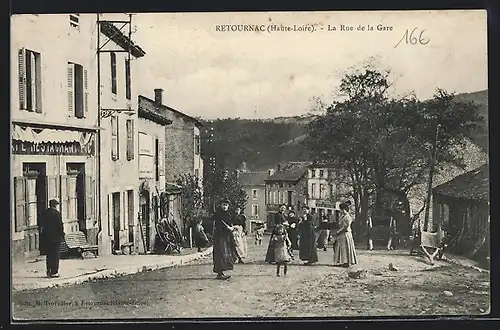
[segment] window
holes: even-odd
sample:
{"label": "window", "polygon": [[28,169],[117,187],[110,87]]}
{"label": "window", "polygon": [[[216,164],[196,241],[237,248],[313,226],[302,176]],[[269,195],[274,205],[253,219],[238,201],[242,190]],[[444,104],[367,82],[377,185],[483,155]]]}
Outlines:
{"label": "window", "polygon": [[19,50],[18,57],[19,87],[19,93],[20,109],[32,112],[41,113],[41,71],[40,54],[24,48]]}
{"label": "window", "polygon": [[69,20],[70,26],[76,29],[79,29],[79,14],[70,14],[69,16]]}
{"label": "window", "polygon": [[200,135],[195,135],[195,154],[198,155],[199,155],[201,150],[199,149],[201,148],[200,143]]}
{"label": "window", "polygon": [[129,59],[125,59],[125,65],[126,89],[126,98],[127,100],[131,100],[131,76],[130,61]]}
{"label": "window", "polygon": [[68,115],[73,116],[77,118],[84,118],[86,113],[88,112],[88,75],[87,70],[84,70],[82,66],[78,64],[74,63],[68,62],[68,66],[67,70],[68,76]]}
{"label": "window", "polygon": [[118,122],[119,124],[117,116],[112,116],[111,119],[111,125],[112,145],[111,152],[112,160],[118,160],[119,158],[119,151]]}
{"label": "window", "polygon": [[117,93],[117,74],[116,57],[116,53],[112,52],[110,53],[111,73],[111,92],[116,95]]}
{"label": "window", "polygon": [[325,194],[326,196],[325,192],[326,194],[325,186],[324,184],[320,184],[319,198],[322,199],[326,197]]}
{"label": "window", "polygon": [[319,174],[320,178],[323,178],[324,176],[324,170],[319,170]]}
{"label": "window", "polygon": [[134,120],[132,119],[127,119],[126,123],[127,141],[127,146],[126,150],[127,160],[129,160],[129,161],[134,159]]}
{"label": "window", "polygon": [[311,177],[314,178],[316,177],[316,170],[314,169],[312,170],[311,171]]}
{"label": "window", "polygon": [[316,183],[312,183],[311,186],[311,197],[314,198],[316,197]]}
{"label": "window", "polygon": [[255,204],[253,204],[252,207],[252,216],[258,218],[259,212],[259,205]]}
{"label": "window", "polygon": [[252,189],[252,199],[258,199],[258,190],[256,189]]}

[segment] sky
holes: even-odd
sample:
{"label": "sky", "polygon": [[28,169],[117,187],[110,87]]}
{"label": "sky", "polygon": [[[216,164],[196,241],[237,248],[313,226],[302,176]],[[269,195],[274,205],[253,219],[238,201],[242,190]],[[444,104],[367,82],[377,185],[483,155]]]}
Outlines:
{"label": "sky", "polygon": [[[366,12],[212,13],[141,13],[133,16],[134,34],[132,39],[146,51],[146,56],[138,60],[141,74],[136,78],[140,94],[153,98],[155,88],[163,88],[163,103],[192,116],[208,119],[235,117],[254,119],[304,115],[311,109],[313,97],[320,97],[326,102],[331,101],[341,78],[351,67],[358,67],[371,57],[376,57],[378,67],[392,70],[392,77],[395,81],[393,95],[402,95],[414,91],[419,99],[431,98],[437,87],[456,93],[470,92],[487,89],[487,28],[485,11],[409,11],[405,12]],[[266,32],[246,31],[217,31],[217,24],[263,25]],[[274,25],[315,27],[313,32],[293,31],[268,33],[267,26]],[[340,31],[340,24],[353,28],[353,31]],[[377,25],[393,28],[377,32]],[[422,31],[422,43],[417,42]],[[365,30],[358,31],[358,26],[364,26]],[[373,31],[368,31],[368,25],[373,26]]]}

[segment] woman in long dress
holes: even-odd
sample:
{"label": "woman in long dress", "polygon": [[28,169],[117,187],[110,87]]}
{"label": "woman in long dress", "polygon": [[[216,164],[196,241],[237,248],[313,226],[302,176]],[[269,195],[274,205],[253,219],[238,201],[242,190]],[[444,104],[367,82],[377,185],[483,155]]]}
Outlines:
{"label": "woman in long dress", "polygon": [[237,206],[235,209],[235,213],[232,221],[233,227],[233,235],[235,243],[235,247],[238,254],[238,263],[244,264],[242,259],[246,258],[247,254],[247,248],[246,225],[246,219],[245,215],[241,214],[241,207]]}
{"label": "woman in long dress", "polygon": [[312,216],[309,212],[310,210],[309,206],[305,205],[302,209],[304,214],[300,223],[299,224],[299,258],[303,261],[307,261],[305,265],[311,265],[315,263],[319,260],[317,251],[316,238]]}
{"label": "woman in long dress", "polygon": [[291,249],[294,250],[299,250],[298,241],[298,222],[299,222],[293,210],[291,210],[288,214],[288,221],[289,225],[288,232],[289,238],[291,242]]}
{"label": "woman in long dress", "polygon": [[325,250],[323,251],[327,251],[328,239],[330,235],[330,224],[326,216],[322,216],[322,219],[319,225],[319,230],[320,230],[318,238],[318,246],[319,248]]}
{"label": "woman in long dress", "polygon": [[230,278],[230,276],[225,275],[223,271],[233,270],[234,264],[238,257],[234,242],[233,233],[233,229],[230,215],[228,211],[229,207],[229,201],[224,199],[221,203],[220,209],[216,211],[213,217],[213,272],[217,274],[217,279],[225,280]]}
{"label": "woman in long dress", "polygon": [[351,225],[353,221],[348,211],[350,209],[346,203],[343,203],[339,205],[340,211],[339,228],[336,232],[336,243],[334,249],[334,254],[333,261],[334,265],[345,267],[348,267],[357,263],[357,258],[354,241],[352,234]]}

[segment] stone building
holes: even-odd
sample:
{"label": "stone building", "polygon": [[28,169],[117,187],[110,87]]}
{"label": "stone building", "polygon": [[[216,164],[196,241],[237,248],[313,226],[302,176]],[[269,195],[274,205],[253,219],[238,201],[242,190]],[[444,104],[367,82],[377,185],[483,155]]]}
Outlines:
{"label": "stone building", "polygon": [[96,159],[96,137],[98,130],[96,55],[96,16],[72,14],[45,15],[12,15],[11,26],[11,89],[10,106],[12,122],[12,141],[11,174],[13,191],[11,231],[13,260],[32,258],[40,254],[39,233],[39,217],[41,212],[48,207],[48,201],[53,198],[59,199],[65,233],[83,231],[92,245],[96,243],[98,229],[96,175],[99,165]]}
{"label": "stone building", "polygon": [[249,232],[253,231],[257,223],[266,223],[266,185],[265,180],[268,176],[268,171],[255,171],[239,170],[237,173],[239,182],[245,191],[248,197],[247,205],[243,213],[246,215],[247,221],[246,227]]}
{"label": "stone building", "polygon": [[200,130],[202,123],[198,120],[181,112],[163,104],[162,93],[163,89],[154,89],[155,96],[154,100],[148,98],[142,95],[139,96],[139,106],[145,109],[154,109],[159,108],[170,121],[173,123],[165,128],[165,161],[166,171],[165,176],[167,182],[175,182],[179,176],[188,173],[199,178],[201,187],[203,179],[203,160],[201,156],[201,149]]}

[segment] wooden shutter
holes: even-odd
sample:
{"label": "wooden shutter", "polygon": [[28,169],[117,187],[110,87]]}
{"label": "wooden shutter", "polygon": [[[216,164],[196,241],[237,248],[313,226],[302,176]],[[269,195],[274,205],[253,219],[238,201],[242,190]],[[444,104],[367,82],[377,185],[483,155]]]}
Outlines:
{"label": "wooden shutter", "polygon": [[38,99],[37,78],[37,73],[36,57],[35,53],[31,52],[29,52],[30,62],[30,70],[31,74],[30,75],[31,95],[31,110],[37,112],[38,112]]}
{"label": "wooden shutter", "polygon": [[88,72],[85,68],[83,72],[84,86],[84,112],[87,113],[88,113],[88,95],[89,97],[88,88]]}
{"label": "wooden shutter", "polygon": [[126,127],[127,133],[126,131],[127,137],[127,151],[126,149],[127,156],[127,160],[131,160],[134,159],[134,121],[130,119],[128,119],[126,123]]}
{"label": "wooden shutter", "polygon": [[96,220],[95,217],[94,205],[95,197],[95,190],[94,186],[95,182],[91,176],[86,176],[85,179],[85,207],[86,219],[87,221],[92,220]]}
{"label": "wooden shutter", "polygon": [[73,116],[74,114],[74,66],[72,63],[68,63],[67,69],[68,79],[68,115]]}
{"label": "wooden shutter", "polygon": [[25,110],[26,108],[27,101],[26,92],[26,75],[25,60],[26,52],[24,48],[23,48],[19,50],[18,54],[18,58],[19,88],[19,100],[20,104],[19,105],[21,110]]}
{"label": "wooden shutter", "polygon": [[126,98],[127,100],[131,100],[131,78],[130,61],[129,59],[125,59],[125,66],[126,84]]}
{"label": "wooden shutter", "polygon": [[160,176],[164,176],[165,172],[165,168],[164,163],[165,163],[164,154],[165,150],[164,141],[161,139],[159,139],[158,158],[159,174]]}
{"label": "wooden shutter", "polygon": [[47,176],[48,197],[48,200],[55,199],[59,200],[60,202],[60,176]]}
{"label": "wooden shutter", "polygon": [[119,159],[118,152],[119,152],[118,147],[119,142],[118,139],[118,119],[116,116],[112,116],[111,119],[111,134],[112,142],[111,155],[113,160],[117,160]]}
{"label": "wooden shutter", "polygon": [[37,225],[37,207],[36,184],[36,177],[30,177],[26,179],[26,201],[27,205],[26,212],[26,226],[32,227]]}
{"label": "wooden shutter", "polygon": [[111,90],[113,94],[117,94],[117,79],[116,60],[116,54],[113,52],[110,53],[111,73]]}
{"label": "wooden shutter", "polygon": [[26,228],[27,220],[27,206],[26,199],[27,201],[26,190],[26,177],[15,177],[14,180],[15,207],[15,231],[20,232]]}

